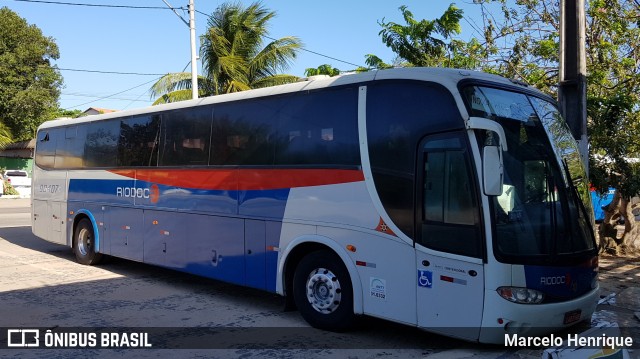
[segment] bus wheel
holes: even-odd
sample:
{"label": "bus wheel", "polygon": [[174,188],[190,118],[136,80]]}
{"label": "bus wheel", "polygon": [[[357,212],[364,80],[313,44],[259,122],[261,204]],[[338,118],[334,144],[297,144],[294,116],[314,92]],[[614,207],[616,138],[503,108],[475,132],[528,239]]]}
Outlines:
{"label": "bus wheel", "polygon": [[99,263],[103,254],[95,252],[95,240],[93,227],[89,219],[85,218],[78,223],[74,232],[73,243],[73,248],[77,261],[82,264],[91,265]]}
{"label": "bus wheel", "polygon": [[351,281],[347,270],[339,257],[329,250],[321,250],[309,254],[302,259],[295,271],[293,285],[293,292],[295,303],[304,319],[313,327],[321,329],[340,332],[350,329],[356,320],[353,311],[353,293]]}

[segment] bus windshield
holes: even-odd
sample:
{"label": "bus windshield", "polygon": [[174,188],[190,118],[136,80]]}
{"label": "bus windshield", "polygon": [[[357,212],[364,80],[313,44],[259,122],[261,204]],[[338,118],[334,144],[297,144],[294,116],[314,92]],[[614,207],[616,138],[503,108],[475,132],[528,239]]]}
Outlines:
{"label": "bus windshield", "polygon": [[[588,198],[584,172],[575,143],[555,106],[550,102],[526,94],[487,87],[471,86],[464,89],[464,96],[467,101],[472,116],[488,118],[497,122],[503,127],[509,151],[504,153],[504,182],[502,195],[492,197],[491,216],[494,221],[494,249],[497,258],[508,263],[533,263],[566,262],[568,258],[583,259],[585,254],[591,255],[596,246],[590,225],[589,214],[582,197]],[[478,138],[481,144],[495,139],[481,132]]]}

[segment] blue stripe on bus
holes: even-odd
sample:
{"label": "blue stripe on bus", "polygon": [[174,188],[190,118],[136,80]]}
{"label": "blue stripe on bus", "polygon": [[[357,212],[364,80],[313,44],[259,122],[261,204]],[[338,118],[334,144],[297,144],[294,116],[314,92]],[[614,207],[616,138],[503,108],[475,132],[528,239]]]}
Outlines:
{"label": "blue stripe on bus", "polygon": [[548,295],[561,299],[570,299],[579,297],[593,289],[593,283],[597,275],[597,269],[589,266],[559,267],[525,265],[524,268],[527,288],[536,289]]}
{"label": "blue stripe on bus", "polygon": [[[136,180],[71,179],[69,183],[69,201],[97,202],[105,204],[124,205],[142,208],[161,209],[171,209],[179,211],[190,211],[203,213],[218,214],[240,215],[254,217],[270,218],[282,221],[290,189],[246,190],[239,190],[191,189],[162,185]],[[154,199],[153,187],[157,188],[157,197]]]}
{"label": "blue stripe on bus", "polygon": [[[133,180],[74,179],[69,182],[69,210],[84,213],[105,222],[105,230],[100,246],[101,253],[143,262],[223,281],[275,292],[278,253],[270,248],[278,247],[283,216],[290,189],[233,191],[192,189],[184,189],[157,184],[158,196],[152,204],[151,183]],[[258,224],[259,231],[246,233],[249,222]],[[94,226],[96,237],[102,232]],[[93,214],[83,208],[95,208]],[[247,238],[251,233],[255,233],[255,237]],[[244,218],[258,218],[253,220]]]}

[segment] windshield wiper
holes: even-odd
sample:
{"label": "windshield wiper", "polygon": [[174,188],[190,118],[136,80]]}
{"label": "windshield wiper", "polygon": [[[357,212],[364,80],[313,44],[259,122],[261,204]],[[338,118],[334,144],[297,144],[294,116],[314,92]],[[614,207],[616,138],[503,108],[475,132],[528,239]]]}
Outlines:
{"label": "windshield wiper", "polygon": [[550,195],[549,201],[549,205],[551,225],[552,255],[553,256],[557,255],[558,231],[558,223],[556,203],[557,197],[556,199],[555,182],[555,177],[553,176],[553,172],[550,167],[550,162],[545,159],[544,164],[545,175],[547,182],[547,195]]}
{"label": "windshield wiper", "polygon": [[575,204],[579,209],[581,211],[590,231],[589,232],[592,238],[592,242],[595,243],[595,238],[594,229],[590,220],[588,220],[590,217],[582,200],[579,192],[577,188],[574,184],[567,162],[567,160],[563,158],[562,160],[562,164],[566,174],[570,191],[573,195],[573,199]]}

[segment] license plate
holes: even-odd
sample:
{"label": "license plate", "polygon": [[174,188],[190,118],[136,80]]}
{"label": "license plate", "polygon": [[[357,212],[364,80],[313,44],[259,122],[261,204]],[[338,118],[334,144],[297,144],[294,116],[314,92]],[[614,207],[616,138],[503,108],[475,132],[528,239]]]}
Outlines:
{"label": "license plate", "polygon": [[581,311],[579,308],[578,310],[570,311],[565,313],[563,323],[566,324],[570,324],[579,321],[581,317]]}

